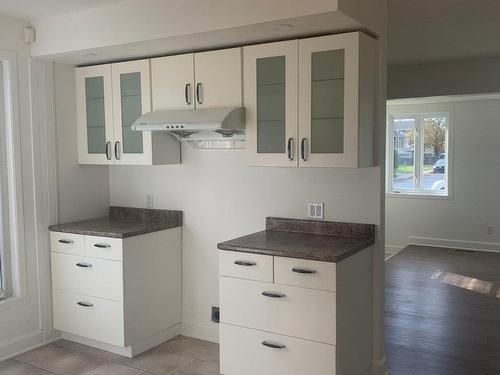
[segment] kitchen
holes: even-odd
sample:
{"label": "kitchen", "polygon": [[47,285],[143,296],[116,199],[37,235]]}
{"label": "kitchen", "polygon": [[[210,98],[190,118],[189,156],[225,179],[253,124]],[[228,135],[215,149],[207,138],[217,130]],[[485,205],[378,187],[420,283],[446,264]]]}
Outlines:
{"label": "kitchen", "polygon": [[[383,251],[379,246],[381,238],[381,171],[377,153],[384,108],[380,106],[383,89],[377,86],[383,61],[379,56],[384,47],[380,35],[355,31],[347,33],[299,31],[282,23],[277,26],[277,42],[258,37],[251,41],[240,41],[229,48],[197,47],[181,53],[139,52],[127,59],[88,55],[83,67],[58,63],[54,65],[55,146],[57,150],[58,218],[50,224],[54,233],[68,233],[63,224],[106,216],[109,210],[120,211],[119,206],[182,212],[182,275],[178,287],[182,292],[182,314],[174,319],[180,334],[214,342],[219,342],[219,324],[211,321],[212,307],[220,307],[220,322],[225,322],[223,298],[219,293],[220,256],[217,245],[231,239],[263,230],[272,217],[303,219],[309,218],[308,203],[320,203],[312,218],[314,222],[359,223],[376,225],[369,229],[369,242],[364,245],[371,254],[363,262],[365,269],[359,275],[371,275],[362,289],[368,307],[363,318],[376,337],[372,339],[370,333],[359,341],[366,345],[362,373],[367,373],[383,347],[380,343],[380,291],[374,284],[380,282]],[[190,126],[194,112],[222,108],[245,108],[245,133],[238,126],[232,138],[212,131],[210,135],[180,141],[163,130],[140,130],[140,126]],[[164,117],[155,123],[132,125],[141,115],[156,111],[177,111],[177,117],[169,122]],[[331,357],[323,373],[348,373]],[[333,129],[321,128],[321,120],[334,120],[343,117],[344,125]],[[72,233],[87,238],[109,229],[104,226],[88,233],[74,227]],[[326,20],[315,16],[319,28],[344,14],[338,9]],[[260,134],[267,115],[277,125],[273,132]],[[235,362],[233,354],[226,356],[222,341],[221,366]],[[127,279],[125,240],[124,235],[123,268],[124,287]],[[116,352],[116,348],[85,340],[84,343]],[[309,338],[305,333],[274,332],[304,339]],[[55,330],[72,330],[54,318]],[[58,61],[67,61],[82,55],[71,52]],[[330,98],[340,98],[345,105],[332,107]],[[335,338],[317,339],[309,336],[310,340],[335,344]],[[333,224],[350,233],[355,232],[348,224]],[[92,64],[88,59],[113,61],[109,64]],[[100,109],[89,110],[88,102],[101,103]],[[120,353],[131,357],[147,349],[148,344],[136,352]],[[65,337],[82,342],[73,331]],[[342,260],[330,258],[330,266],[338,260],[340,277]],[[216,122],[223,124],[225,115],[220,115]],[[94,120],[102,126],[98,129],[90,123]],[[230,369],[226,375],[244,372]],[[65,252],[52,247],[52,254]],[[286,366],[273,372],[288,371]],[[359,20],[367,16],[359,11]],[[346,54],[327,53],[341,50]],[[92,89],[102,92],[93,96]]]}

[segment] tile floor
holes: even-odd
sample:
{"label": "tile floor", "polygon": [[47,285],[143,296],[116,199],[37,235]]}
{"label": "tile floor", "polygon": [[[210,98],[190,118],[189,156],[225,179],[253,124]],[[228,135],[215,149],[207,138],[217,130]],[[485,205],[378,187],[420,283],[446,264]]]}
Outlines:
{"label": "tile floor", "polygon": [[219,375],[219,348],[217,344],[183,336],[179,336],[175,338],[133,358],[129,358],[65,340],[60,340],[51,344],[41,347],[7,360],[0,362],[0,375],[45,375],[49,374],[70,375],[187,375]]}

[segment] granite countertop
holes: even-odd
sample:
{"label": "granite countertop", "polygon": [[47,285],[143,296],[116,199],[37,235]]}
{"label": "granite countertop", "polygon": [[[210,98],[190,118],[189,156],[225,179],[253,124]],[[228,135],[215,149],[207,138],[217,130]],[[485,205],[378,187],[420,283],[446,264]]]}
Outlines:
{"label": "granite countertop", "polygon": [[162,210],[135,208],[121,207],[111,206],[109,212],[109,216],[100,218],[64,224],[53,225],[49,227],[50,231],[115,238],[125,238],[153,232],[182,226],[182,211]]}
{"label": "granite countertop", "polygon": [[286,257],[332,262],[338,262],[374,244],[375,240],[375,225],[306,220],[301,220],[267,217],[266,222],[266,230],[224,242],[218,244],[218,249]]}

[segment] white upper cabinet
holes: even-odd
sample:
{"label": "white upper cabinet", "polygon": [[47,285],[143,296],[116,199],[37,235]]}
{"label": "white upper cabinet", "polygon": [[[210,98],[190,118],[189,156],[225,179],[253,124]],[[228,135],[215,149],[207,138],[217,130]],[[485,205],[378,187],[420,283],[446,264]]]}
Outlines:
{"label": "white upper cabinet", "polygon": [[194,94],[194,59],[193,54],[183,54],[185,55],[170,56],[151,59],[152,99],[153,97],[153,110],[188,109],[195,109]]}
{"label": "white upper cabinet", "polygon": [[244,106],[246,110],[246,124],[248,159],[250,165],[298,166],[297,149],[297,95],[298,87],[297,82],[298,40],[243,47],[244,62]]}
{"label": "white upper cabinet", "polygon": [[162,132],[140,132],[131,130],[131,125],[143,114],[151,111],[151,86],[150,59],[80,68],[76,68],[76,86],[79,164],[122,164],[131,165],[176,164],[180,163],[180,149],[179,142],[169,135]]}
{"label": "white upper cabinet", "polygon": [[153,110],[179,109],[211,108],[237,106],[242,106],[242,76],[241,47],[229,49],[174,56],[170,56],[151,59]]}
{"label": "white upper cabinet", "polygon": [[360,32],[350,33],[254,46],[244,48],[244,103],[247,110],[247,145],[250,165],[317,167],[368,167],[373,165],[375,114],[375,75],[376,67],[375,40]]}
{"label": "white upper cabinet", "polygon": [[300,166],[309,167],[347,167],[354,168],[373,166],[373,134],[375,123],[375,75],[376,59],[373,39],[362,33],[357,32],[300,40],[299,44],[299,91],[298,98],[299,110]]}
{"label": "white upper cabinet", "polygon": [[232,48],[223,50],[204,52],[194,54],[194,65],[195,73],[194,75],[196,83],[195,88],[196,108],[202,108],[233,107],[242,107],[242,65],[241,48]]}
{"label": "white upper cabinet", "polygon": [[113,104],[114,124],[113,129],[114,137],[113,152],[115,159],[115,164],[152,164],[152,147],[151,132],[140,132],[131,130],[131,125],[143,114],[151,111],[150,63],[149,59],[116,64],[112,64]]}
{"label": "white upper cabinet", "polygon": [[111,64],[76,69],[76,98],[78,133],[78,151],[80,164],[113,164],[112,146],[114,141],[113,128],[112,77]]}

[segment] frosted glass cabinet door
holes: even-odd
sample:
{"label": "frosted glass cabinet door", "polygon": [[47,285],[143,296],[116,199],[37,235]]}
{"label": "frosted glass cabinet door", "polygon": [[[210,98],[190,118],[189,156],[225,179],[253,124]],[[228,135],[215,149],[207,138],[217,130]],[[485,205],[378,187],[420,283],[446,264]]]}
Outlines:
{"label": "frosted glass cabinet door", "polygon": [[244,65],[244,105],[246,109],[247,147],[249,165],[284,166],[298,166],[297,151],[297,50],[298,40],[243,47]]}
{"label": "frosted glass cabinet door", "polygon": [[359,89],[359,32],[299,40],[299,110],[300,166],[321,167],[358,167],[358,115],[359,105],[358,101]]}
{"label": "frosted glass cabinet door", "polygon": [[113,132],[111,74],[111,65],[103,65],[94,67],[76,68],[76,83],[78,139],[79,164],[113,164],[113,159],[111,149],[113,138]]}
{"label": "frosted glass cabinet door", "polygon": [[113,152],[115,159],[115,164],[152,164],[151,139],[151,133],[134,131],[131,129],[131,125],[144,113],[151,111],[150,76],[150,64],[149,60],[136,61],[112,64],[113,86],[114,139]]}

